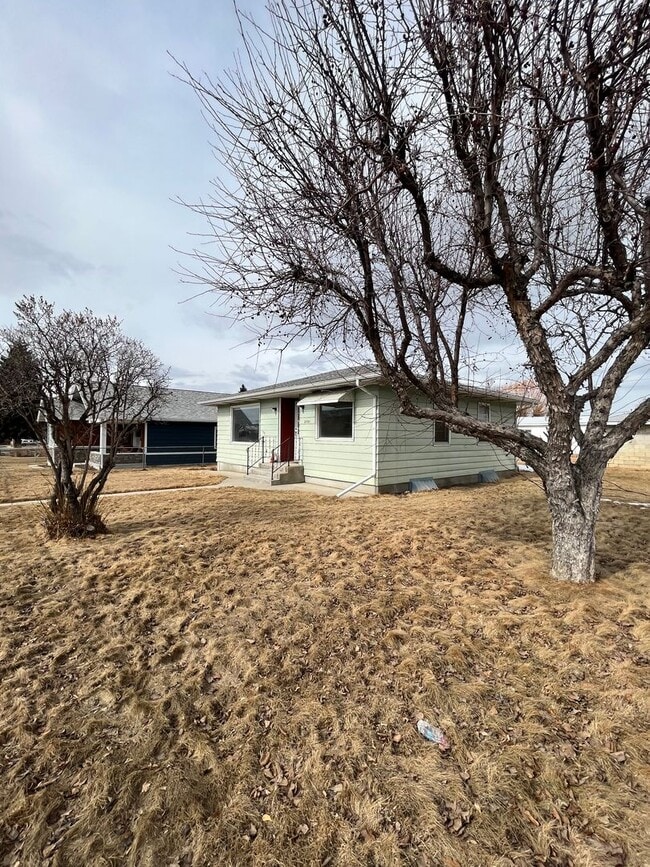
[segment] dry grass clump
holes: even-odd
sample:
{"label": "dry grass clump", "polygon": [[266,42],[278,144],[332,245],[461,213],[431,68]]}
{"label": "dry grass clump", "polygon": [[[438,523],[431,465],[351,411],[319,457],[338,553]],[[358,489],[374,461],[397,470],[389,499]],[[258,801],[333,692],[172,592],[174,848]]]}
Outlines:
{"label": "dry grass clump", "polygon": [[[519,478],[499,485],[411,496],[344,500],[229,488],[111,501],[111,537],[45,544],[32,533],[33,506],[0,512],[0,654],[3,784],[0,790],[0,863],[27,865],[375,865],[640,867],[650,864],[647,665],[650,649],[648,549],[650,510],[604,504],[599,531],[601,581],[587,588],[553,584],[548,577],[548,519],[539,489]],[[420,714],[444,729],[451,743],[444,753],[418,736],[414,726]]]}
{"label": "dry grass clump", "polygon": [[[109,477],[105,491],[110,493],[217,484],[222,477],[217,477],[215,464],[203,467],[152,467],[145,469],[115,469]],[[51,472],[43,459],[29,458],[0,457],[0,502],[13,502],[47,497],[51,489]]]}
{"label": "dry grass clump", "polygon": [[96,511],[91,515],[86,515],[83,520],[69,508],[65,508],[56,512],[44,507],[42,511],[42,524],[49,540],[59,540],[65,538],[93,538],[98,535],[107,533],[108,529],[101,515]]}

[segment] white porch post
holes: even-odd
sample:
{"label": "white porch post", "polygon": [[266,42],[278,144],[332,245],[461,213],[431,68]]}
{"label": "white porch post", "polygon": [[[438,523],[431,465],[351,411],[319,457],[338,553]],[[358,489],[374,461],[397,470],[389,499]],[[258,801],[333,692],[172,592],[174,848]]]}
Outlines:
{"label": "white porch post", "polygon": [[103,468],[104,458],[107,452],[107,426],[106,422],[102,422],[100,425],[99,451],[100,453],[100,467]]}

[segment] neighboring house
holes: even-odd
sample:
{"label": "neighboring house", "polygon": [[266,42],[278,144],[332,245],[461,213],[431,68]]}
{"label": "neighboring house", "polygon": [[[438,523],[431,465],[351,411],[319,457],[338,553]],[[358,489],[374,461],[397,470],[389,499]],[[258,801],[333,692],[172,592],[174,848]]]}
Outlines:
{"label": "neighboring house", "polygon": [[[548,419],[544,416],[521,416],[517,418],[517,426],[521,429],[531,433],[546,441],[548,438]],[[574,440],[574,451],[576,445]]]}
{"label": "neighboring house", "polygon": [[[481,472],[511,473],[516,470],[514,458],[489,443],[451,432],[444,423],[408,418],[400,413],[396,396],[374,367],[364,366],[311,376],[211,400],[207,404],[218,408],[218,433],[217,452],[219,469],[253,473],[263,466],[273,481],[305,481],[340,487],[355,487],[365,493],[406,491],[413,479],[433,478],[438,485],[477,482]],[[490,390],[467,386],[462,392],[460,406],[469,414],[514,426],[518,397]]]}
{"label": "neighboring house", "polygon": [[[626,442],[609,463],[610,467],[650,467],[650,422],[647,422],[632,439]],[[541,416],[539,417],[520,417],[517,422],[518,427],[546,440],[548,439],[548,417]],[[612,415],[608,421],[608,426],[614,426],[624,419],[623,415]],[[579,454],[579,446],[574,439],[572,444],[575,455]],[[585,416],[580,419],[583,429],[587,425],[589,418]]]}
{"label": "neighboring house", "polygon": [[[117,455],[117,465],[138,465],[147,466],[214,463],[216,459],[216,435],[217,413],[206,401],[225,396],[219,393],[181,389],[168,389],[165,402],[147,422],[129,421],[130,430]],[[107,448],[110,434],[109,425],[103,420],[95,423],[79,422],[76,443],[79,450],[91,449],[91,463],[100,466]],[[80,401],[73,401],[71,408],[71,419],[79,418],[84,410]],[[51,426],[48,424],[48,447],[54,447]]]}

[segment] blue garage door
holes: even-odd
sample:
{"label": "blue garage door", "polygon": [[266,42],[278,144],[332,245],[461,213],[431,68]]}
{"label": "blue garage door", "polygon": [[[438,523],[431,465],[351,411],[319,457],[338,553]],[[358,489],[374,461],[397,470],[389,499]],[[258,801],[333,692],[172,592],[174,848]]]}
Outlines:
{"label": "blue garage door", "polygon": [[216,425],[212,423],[168,422],[149,422],[147,430],[147,441],[146,464],[150,466],[162,465],[203,464],[214,463],[216,459],[215,440]]}

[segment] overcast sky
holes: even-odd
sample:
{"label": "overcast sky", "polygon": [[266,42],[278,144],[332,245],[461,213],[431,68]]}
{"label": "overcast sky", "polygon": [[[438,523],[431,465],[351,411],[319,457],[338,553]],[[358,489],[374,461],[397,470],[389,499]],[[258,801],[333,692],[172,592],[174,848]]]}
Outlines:
{"label": "overcast sky", "polygon": [[[189,235],[204,230],[204,221],[174,200],[194,201],[206,196],[218,167],[210,148],[210,134],[192,90],[172,76],[175,68],[168,51],[199,75],[206,70],[214,80],[230,66],[241,42],[231,0],[94,0],[0,0],[0,326],[11,324],[13,303],[24,294],[41,294],[59,306],[118,315],[127,334],[144,340],[171,369],[173,385],[222,391],[236,390],[242,381],[249,387],[344,366],[341,358],[320,359],[306,347],[294,347],[280,360],[276,354],[257,354],[255,341],[240,327],[215,314],[214,295],[188,301],[197,288],[182,284],[176,271],[180,257],[173,249],[190,250],[197,242]],[[623,391],[618,405],[634,403],[648,388],[637,375]],[[479,332],[468,340],[477,355],[499,343],[498,334],[489,346]],[[264,0],[243,0],[242,6],[260,20],[264,15]],[[506,360],[499,375],[511,378]]]}
{"label": "overcast sky", "polygon": [[[214,77],[230,64],[240,41],[231,0],[104,0],[100,3],[77,0],[0,0],[0,325],[11,325],[14,301],[26,293],[42,295],[62,306],[118,315],[126,332],[145,341],[169,367],[176,386],[236,391],[242,381],[251,386],[332,366],[308,351],[291,351],[280,364],[276,354],[258,357],[250,336],[214,314],[214,295],[187,302],[197,289],[181,283],[176,270],[180,257],[172,248],[190,250],[195,242],[188,234],[204,229],[201,219],[173,200],[195,201],[206,194],[217,167],[209,145],[210,134],[192,90],[173,77],[174,65],[167,52],[186,62],[195,74],[206,70]],[[245,7],[259,16],[264,13],[262,0],[249,0]]]}

